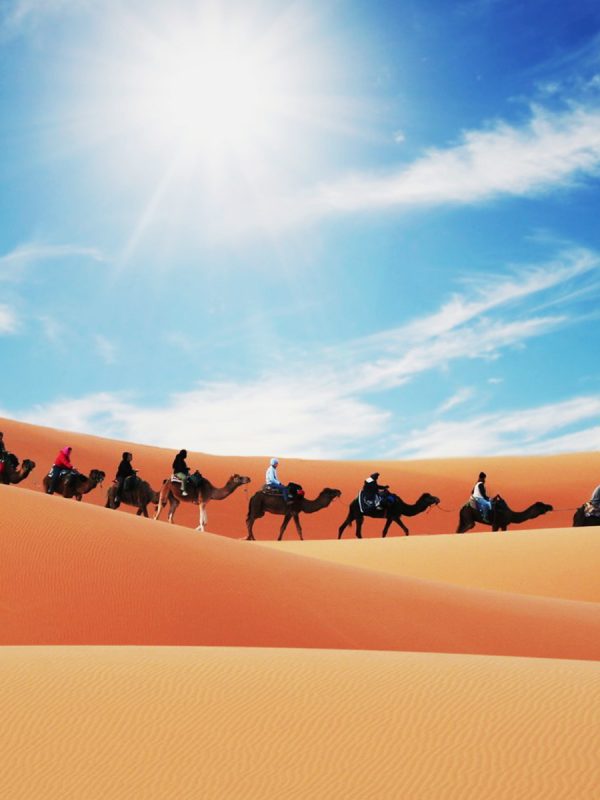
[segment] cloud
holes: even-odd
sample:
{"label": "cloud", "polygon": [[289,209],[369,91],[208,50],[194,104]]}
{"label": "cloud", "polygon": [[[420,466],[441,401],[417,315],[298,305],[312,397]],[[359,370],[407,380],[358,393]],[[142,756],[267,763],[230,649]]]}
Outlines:
{"label": "cloud", "polygon": [[470,387],[463,387],[439,406],[436,413],[441,415],[458,406],[463,404],[469,400],[474,396],[474,390]]}
{"label": "cloud", "polygon": [[22,278],[23,270],[30,265],[61,259],[79,258],[99,262],[105,262],[105,258],[97,248],[68,244],[51,244],[36,242],[30,242],[19,245],[12,250],[0,256],[0,281],[17,281]]}
{"label": "cloud", "polygon": [[406,169],[381,177],[359,176],[321,189],[316,202],[333,210],[348,210],[405,205],[430,205],[440,203],[469,203],[483,201],[502,194],[524,195],[538,192],[560,183],[570,182],[577,173],[597,173],[600,162],[600,111],[580,108],[561,113],[552,113],[536,108],[528,125],[522,128],[512,127],[502,121],[487,130],[466,132],[458,145],[444,150],[434,149]]}
{"label": "cloud", "polygon": [[16,332],[18,328],[18,321],[14,312],[7,306],[3,304],[0,304],[0,335],[12,334]]}
{"label": "cloud", "polygon": [[600,414],[600,396],[581,396],[564,401],[516,411],[485,414],[459,421],[446,422],[440,421],[420,429],[415,429],[403,435],[397,446],[391,449],[389,456],[396,458],[433,458],[454,456],[526,454],[531,453],[554,453],[581,450],[595,450],[600,448],[600,426],[585,427],[581,430],[559,433],[570,427],[591,421],[596,422]]}
{"label": "cloud", "polygon": [[19,414],[18,418],[28,422],[167,447],[233,455],[272,454],[310,458],[349,457],[356,453],[357,444],[382,434],[389,420],[389,414],[351,397],[346,397],[309,380],[279,380],[273,379],[244,384],[230,382],[201,385],[191,391],[173,395],[160,407],[141,407],[126,396],[103,393],[76,399],[63,399]]}
{"label": "cloud", "polygon": [[[513,274],[507,277],[491,276],[485,286],[470,281],[461,295],[456,294],[439,309],[396,328],[387,330],[344,345],[343,360],[349,364],[346,381],[357,393],[398,386],[426,371],[447,367],[453,361],[461,359],[496,359],[502,350],[521,345],[531,338],[541,336],[573,322],[569,314],[569,298],[575,299],[570,288],[575,281],[581,290],[585,275],[593,281],[600,267],[600,257],[595,252],[575,247],[561,251],[556,258],[542,264],[513,269]],[[525,313],[531,306],[532,297],[547,298],[550,294],[553,304],[561,304],[561,315],[532,316]],[[597,296],[597,288],[588,296]]]}
{"label": "cloud", "polygon": [[[380,452],[390,437],[391,424],[395,429],[407,423],[378,406],[375,398],[381,391],[407,383],[427,371],[448,369],[453,362],[463,360],[498,359],[507,348],[520,347],[532,338],[543,335],[571,322],[568,303],[560,316],[518,316],[522,306],[529,307],[533,296],[551,291],[555,297],[568,292],[570,282],[597,268],[598,262],[593,252],[571,249],[549,263],[513,271],[512,275],[496,282],[492,299],[474,289],[475,298],[455,298],[430,314],[393,329],[311,355],[309,360],[296,359],[293,371],[286,372],[283,366],[252,381],[203,382],[186,391],[171,395],[163,403],[147,406],[135,396],[109,393],[60,400],[18,413],[20,420],[178,449],[182,447],[209,452],[245,455],[256,454],[320,458],[345,458]],[[402,456],[435,451],[446,441],[471,452],[498,447],[498,440],[488,430],[499,431],[498,418],[484,416],[475,436],[467,434],[469,425],[438,420],[434,425],[405,438]],[[464,387],[437,410],[439,416],[469,400],[474,390]],[[108,364],[116,357],[114,345],[99,334],[95,342]],[[544,441],[538,416],[530,420],[522,413],[518,419],[525,420],[527,429],[539,431],[535,443]],[[507,418],[500,427],[511,442]]]}
{"label": "cloud", "polygon": [[552,111],[533,105],[529,119],[522,127],[498,120],[481,129],[464,132],[458,142],[445,148],[432,148],[412,163],[387,172],[360,172],[319,186],[295,198],[274,200],[270,215],[273,226],[287,227],[335,215],[447,205],[478,204],[509,196],[530,196],[575,185],[578,179],[598,175],[600,168],[600,109],[594,106],[575,105],[564,111]]}
{"label": "cloud", "polygon": [[10,38],[18,35],[25,31],[34,28],[42,22],[52,16],[83,8],[89,5],[89,0],[6,0],[3,7],[0,11],[0,28],[3,38]]}
{"label": "cloud", "polygon": [[93,338],[96,351],[105,364],[112,365],[117,362],[117,346],[107,338],[101,334],[96,334]]}

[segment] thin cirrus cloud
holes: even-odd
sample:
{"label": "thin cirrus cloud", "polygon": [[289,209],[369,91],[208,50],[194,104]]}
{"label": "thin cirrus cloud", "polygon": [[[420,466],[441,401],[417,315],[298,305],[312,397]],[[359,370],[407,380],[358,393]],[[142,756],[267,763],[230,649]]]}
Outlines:
{"label": "thin cirrus cloud", "polygon": [[[454,456],[526,454],[531,453],[555,453],[579,450],[600,450],[600,427],[596,424],[600,411],[600,396],[583,396],[556,403],[515,411],[484,414],[460,421],[439,421],[420,429],[415,429],[398,440],[397,446],[392,447],[388,455],[395,458],[434,458]],[[583,425],[579,430],[565,432],[569,427]]]}
{"label": "thin cirrus cloud", "polygon": [[18,281],[22,279],[25,269],[29,266],[59,259],[74,258],[80,258],[97,262],[104,262],[105,258],[97,248],[68,244],[52,244],[34,241],[18,245],[10,251],[0,256],[0,281]]}
{"label": "thin cirrus cloud", "polygon": [[529,196],[573,185],[579,180],[598,174],[600,167],[600,109],[596,106],[579,104],[562,111],[552,111],[533,105],[529,120],[522,127],[499,120],[481,129],[464,132],[459,142],[445,148],[432,148],[414,162],[384,173],[360,172],[319,186],[285,202],[278,198],[271,212],[271,225],[285,227],[336,215],[457,204],[477,204],[505,196]]}
{"label": "thin cirrus cloud", "polygon": [[53,15],[82,8],[90,4],[90,0],[6,0],[3,7],[0,11],[0,37],[9,38],[17,36],[42,22]]}
{"label": "thin cirrus cloud", "polygon": [[103,362],[107,365],[114,365],[117,361],[117,346],[105,336],[101,334],[96,334],[93,338],[95,348],[97,353]]}
{"label": "thin cirrus cloud", "polygon": [[18,320],[14,311],[7,306],[3,304],[0,307],[0,335],[7,335],[15,333],[18,328]]}
{"label": "thin cirrus cloud", "polygon": [[[515,272],[498,285],[501,302],[493,303],[464,299],[464,310],[455,298],[443,325],[438,311],[393,330],[316,354],[303,371],[296,362],[294,374],[265,374],[252,381],[205,382],[167,398],[164,403],[150,407],[125,394],[100,394],[54,402],[18,413],[18,417],[30,422],[169,447],[237,455],[268,454],[314,458],[347,458],[373,451],[373,442],[390,442],[390,431],[406,425],[404,421],[390,411],[380,408],[372,398],[380,391],[414,380],[425,371],[450,369],[453,363],[466,359],[499,359],[505,351],[578,320],[565,303],[562,316],[529,317],[524,311],[534,295],[551,292],[555,298],[570,291],[570,280],[598,267],[593,253],[572,249],[548,264]],[[435,454],[450,446],[454,452],[499,452],[517,442],[515,431],[527,433],[524,446],[536,449],[570,423],[576,427],[597,407],[577,400],[570,406],[557,406],[511,415],[488,415],[477,418],[481,436],[465,435],[473,422],[447,422],[439,418],[433,426],[403,437],[403,448],[392,454],[405,457]],[[463,389],[436,410],[440,418],[470,400],[472,389]],[[381,355],[382,341],[388,342],[384,359]]]}

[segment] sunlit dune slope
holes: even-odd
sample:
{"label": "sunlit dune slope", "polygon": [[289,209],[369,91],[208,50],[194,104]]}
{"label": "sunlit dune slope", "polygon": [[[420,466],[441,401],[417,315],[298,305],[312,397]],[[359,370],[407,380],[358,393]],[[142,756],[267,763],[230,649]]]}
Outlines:
{"label": "sunlit dune slope", "polygon": [[[283,481],[295,480],[304,486],[308,497],[314,497],[325,486],[341,489],[343,497],[324,511],[302,518],[307,539],[334,538],[365,476],[375,469],[381,472],[381,480],[387,483],[407,501],[412,503],[426,490],[441,498],[441,508],[406,520],[413,534],[451,533],[456,529],[459,508],[468,498],[472,486],[481,468],[487,472],[489,492],[500,492],[515,510],[521,510],[539,500],[552,504],[558,510],[517,527],[523,529],[571,526],[574,508],[589,497],[600,476],[600,452],[556,456],[448,459],[400,462],[346,462],[282,459],[279,472]],[[60,447],[72,445],[74,464],[83,471],[98,468],[104,470],[111,479],[114,475],[123,450],[134,452],[134,466],[157,490],[169,473],[175,451],[50,429],[2,419],[0,429],[4,431],[7,447],[21,458],[29,457],[37,461],[38,467],[21,487],[40,489],[42,479]],[[211,503],[208,509],[211,531],[236,538],[244,534],[248,498],[263,484],[269,454],[259,457],[210,456],[202,453],[190,453],[187,463],[203,472],[214,485],[222,486],[233,472],[248,475],[253,481],[224,500]],[[274,540],[281,521],[280,517],[269,516],[257,522],[255,532],[258,539]],[[177,512],[176,523],[189,527],[197,525],[197,508],[184,504]],[[106,485],[85,496],[85,504],[105,504]],[[366,537],[380,536],[382,524],[379,520],[367,520],[363,531]],[[295,533],[291,527],[286,538],[295,538]],[[394,526],[389,536],[398,535],[399,529]],[[489,528],[477,526],[476,531],[489,532]],[[125,508],[116,513],[132,513],[133,509]],[[351,538],[354,530],[348,529],[344,537]]]}
{"label": "sunlit dune slope", "polygon": [[250,543],[191,531],[11,487],[0,487],[0,562],[2,593],[0,612],[0,644],[161,644],[355,648],[477,653],[589,659],[600,658],[600,614],[595,604],[482,591],[353,568],[278,552]]}
{"label": "sunlit dune slope", "polygon": [[381,798],[386,797],[557,800],[593,800],[600,784],[597,729],[593,711],[600,703],[600,665],[588,662],[430,654],[200,648],[47,648],[6,648],[0,661],[0,678],[3,688],[0,794],[8,798],[184,798]]}
{"label": "sunlit dune slope", "polygon": [[551,530],[513,531],[486,536],[469,536],[405,537],[401,539],[362,541],[358,540],[264,543],[265,547],[348,565],[404,576],[410,576],[480,588],[595,602],[600,602],[600,527]]}

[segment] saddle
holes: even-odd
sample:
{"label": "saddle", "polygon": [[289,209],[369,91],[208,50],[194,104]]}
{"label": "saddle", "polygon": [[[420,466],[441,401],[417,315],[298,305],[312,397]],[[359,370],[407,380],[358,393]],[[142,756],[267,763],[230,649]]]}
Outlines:
{"label": "saddle", "polygon": [[378,516],[385,511],[387,506],[394,502],[396,495],[387,491],[382,494],[378,493],[371,497],[361,489],[358,495],[359,508],[362,514],[366,516]]}
{"label": "saddle", "polygon": [[600,517],[600,507],[596,506],[589,502],[584,503],[584,515],[587,517]]}
{"label": "saddle", "polygon": [[[195,472],[185,477],[188,487],[192,486],[199,489],[204,476],[197,470]],[[174,483],[182,483],[181,479],[177,475],[171,474],[170,481]]]}
{"label": "saddle", "polygon": [[[287,483],[288,499],[288,504],[302,498],[305,494],[301,485],[293,482]],[[265,495],[276,496],[281,496],[282,492],[280,487],[270,484],[264,484],[261,490]]]}
{"label": "saddle", "polygon": [[141,481],[139,477],[135,474],[126,477],[122,488],[126,491],[131,491],[135,490]]}

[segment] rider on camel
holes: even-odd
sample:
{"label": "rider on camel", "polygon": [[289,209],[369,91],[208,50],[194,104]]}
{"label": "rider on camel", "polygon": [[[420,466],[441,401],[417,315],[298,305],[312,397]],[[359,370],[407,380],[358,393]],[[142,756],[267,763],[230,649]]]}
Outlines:
{"label": "rider on camel", "polygon": [[485,482],[487,476],[483,471],[479,475],[478,480],[475,484],[472,491],[471,497],[480,513],[484,522],[489,524],[492,505],[492,503],[486,491]]}
{"label": "rider on camel", "polygon": [[181,492],[183,496],[187,496],[186,485],[186,481],[189,476],[190,471],[185,460],[187,457],[187,450],[181,449],[175,458],[172,465],[173,475],[181,481]]}
{"label": "rider on camel", "polygon": [[[65,472],[73,474],[76,471],[70,460],[72,449],[73,448],[69,446],[61,449],[58,453],[50,472],[50,480],[47,492],[48,494],[52,494],[56,491],[61,474]],[[69,475],[65,477],[68,479]]]}
{"label": "rider on camel", "polygon": [[362,489],[363,500],[368,504],[370,504],[378,508],[385,493],[389,489],[389,485],[382,485],[378,484],[380,473],[375,472],[365,479]]}
{"label": "rider on camel", "polygon": [[132,453],[128,452],[123,452],[122,459],[120,463],[115,477],[115,481],[117,484],[117,488],[115,497],[115,501],[119,501],[125,485],[127,478],[136,474],[136,470],[131,466],[132,457]]}
{"label": "rider on camel", "polygon": [[281,492],[284,502],[288,503],[288,490],[286,486],[280,482],[277,473],[277,467],[279,463],[278,458],[271,458],[269,467],[266,471],[265,482],[267,486],[277,489]]}
{"label": "rider on camel", "polygon": [[592,507],[595,512],[600,513],[600,483],[594,490],[591,496],[589,503]]}

